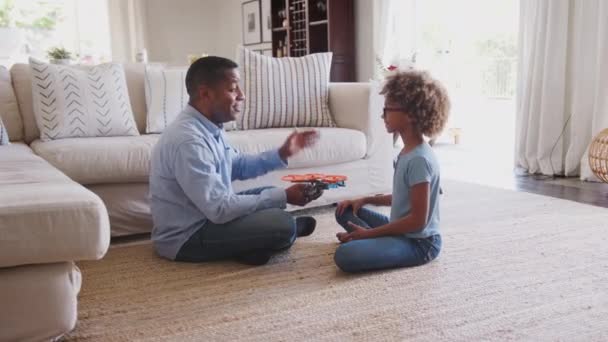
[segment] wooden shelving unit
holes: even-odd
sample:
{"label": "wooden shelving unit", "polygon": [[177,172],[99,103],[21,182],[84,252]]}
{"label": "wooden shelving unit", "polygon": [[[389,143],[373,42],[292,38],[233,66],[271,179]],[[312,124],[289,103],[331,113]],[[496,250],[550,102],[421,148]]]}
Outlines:
{"label": "wooden shelving unit", "polygon": [[274,57],[299,57],[309,54],[329,51],[333,52],[331,75],[331,80],[335,82],[344,82],[355,81],[354,4],[353,0],[271,0],[272,24],[272,48]]}

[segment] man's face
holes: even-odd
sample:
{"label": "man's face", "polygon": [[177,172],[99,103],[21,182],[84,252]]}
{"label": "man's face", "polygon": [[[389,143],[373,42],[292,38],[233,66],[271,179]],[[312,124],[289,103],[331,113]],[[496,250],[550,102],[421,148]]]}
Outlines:
{"label": "man's face", "polygon": [[223,123],[235,120],[242,108],[242,104],[245,98],[244,95],[239,86],[240,77],[237,69],[225,70],[225,78],[212,88],[209,93],[209,98],[211,102],[212,115],[215,122],[219,123]]}

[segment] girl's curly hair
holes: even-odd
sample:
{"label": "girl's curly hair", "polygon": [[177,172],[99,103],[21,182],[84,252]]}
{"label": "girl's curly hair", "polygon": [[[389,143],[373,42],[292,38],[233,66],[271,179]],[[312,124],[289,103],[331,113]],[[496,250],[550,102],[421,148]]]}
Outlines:
{"label": "girl's curly hair", "polygon": [[388,77],[384,86],[380,94],[384,95],[389,102],[397,104],[412,118],[417,129],[424,135],[428,137],[434,137],[442,131],[448,118],[450,107],[450,101],[446,90],[440,82],[432,78],[427,72],[421,71],[404,71]]}

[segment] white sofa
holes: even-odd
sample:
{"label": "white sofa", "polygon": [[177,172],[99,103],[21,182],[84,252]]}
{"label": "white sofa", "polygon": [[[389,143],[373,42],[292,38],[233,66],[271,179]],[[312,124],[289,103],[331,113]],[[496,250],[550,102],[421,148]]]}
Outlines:
{"label": "white sofa", "polygon": [[[39,132],[34,118],[29,65],[16,63],[9,71],[0,67],[0,114],[8,130],[12,146],[0,146],[0,304],[0,340],[53,338],[72,329],[76,319],[76,298],[80,285],[80,274],[73,261],[101,258],[107,250],[110,237],[148,232],[152,227],[148,198],[149,155],[159,135],[145,134],[146,112],[144,89],[144,66],[140,64],[125,65],[125,71],[131,104],[141,136],[97,138],[73,138],[44,142],[39,139]],[[346,187],[329,191],[307,207],[331,204],[343,199],[389,191],[392,180],[392,137],[386,133],[380,117],[382,106],[381,99],[373,96],[370,104],[370,85],[365,83],[335,83],[330,85],[329,103],[337,128],[319,128],[321,136],[318,144],[290,161],[288,169],[275,172],[253,180],[234,183],[237,191],[264,185],[289,186],[281,180],[281,176],[293,173],[318,173],[343,174],[349,177]],[[291,132],[290,128],[227,132],[227,136],[234,147],[247,154],[278,147]]]}
{"label": "white sofa", "polygon": [[[58,337],[74,328],[77,317],[77,297],[81,284],[81,274],[73,261],[100,259],[109,247],[110,233],[108,216],[105,206],[99,197],[71,179],[37,155],[23,142],[15,142],[7,146],[0,146],[0,341],[49,340]],[[0,111],[4,122],[16,123],[19,118],[11,109],[17,108],[7,70],[0,68]],[[8,124],[11,139],[18,140],[22,134],[16,125]]]}

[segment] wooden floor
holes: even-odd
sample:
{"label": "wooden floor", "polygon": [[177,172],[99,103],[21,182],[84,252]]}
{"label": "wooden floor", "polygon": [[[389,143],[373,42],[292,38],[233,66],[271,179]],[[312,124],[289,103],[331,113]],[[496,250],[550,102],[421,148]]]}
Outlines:
{"label": "wooden floor", "polygon": [[514,175],[514,189],[516,190],[534,193],[593,205],[608,208],[608,184],[602,183],[583,182],[576,178],[553,178],[530,176],[520,176]]}
{"label": "wooden floor", "polygon": [[514,170],[513,156],[504,150],[501,154],[480,153],[476,150],[464,148],[454,145],[440,145],[434,147],[439,159],[442,168],[441,173],[443,178],[452,179],[486,185],[527,192],[579,202],[602,207],[608,208],[608,183],[585,182],[575,177],[555,177],[531,175],[521,171]]}

